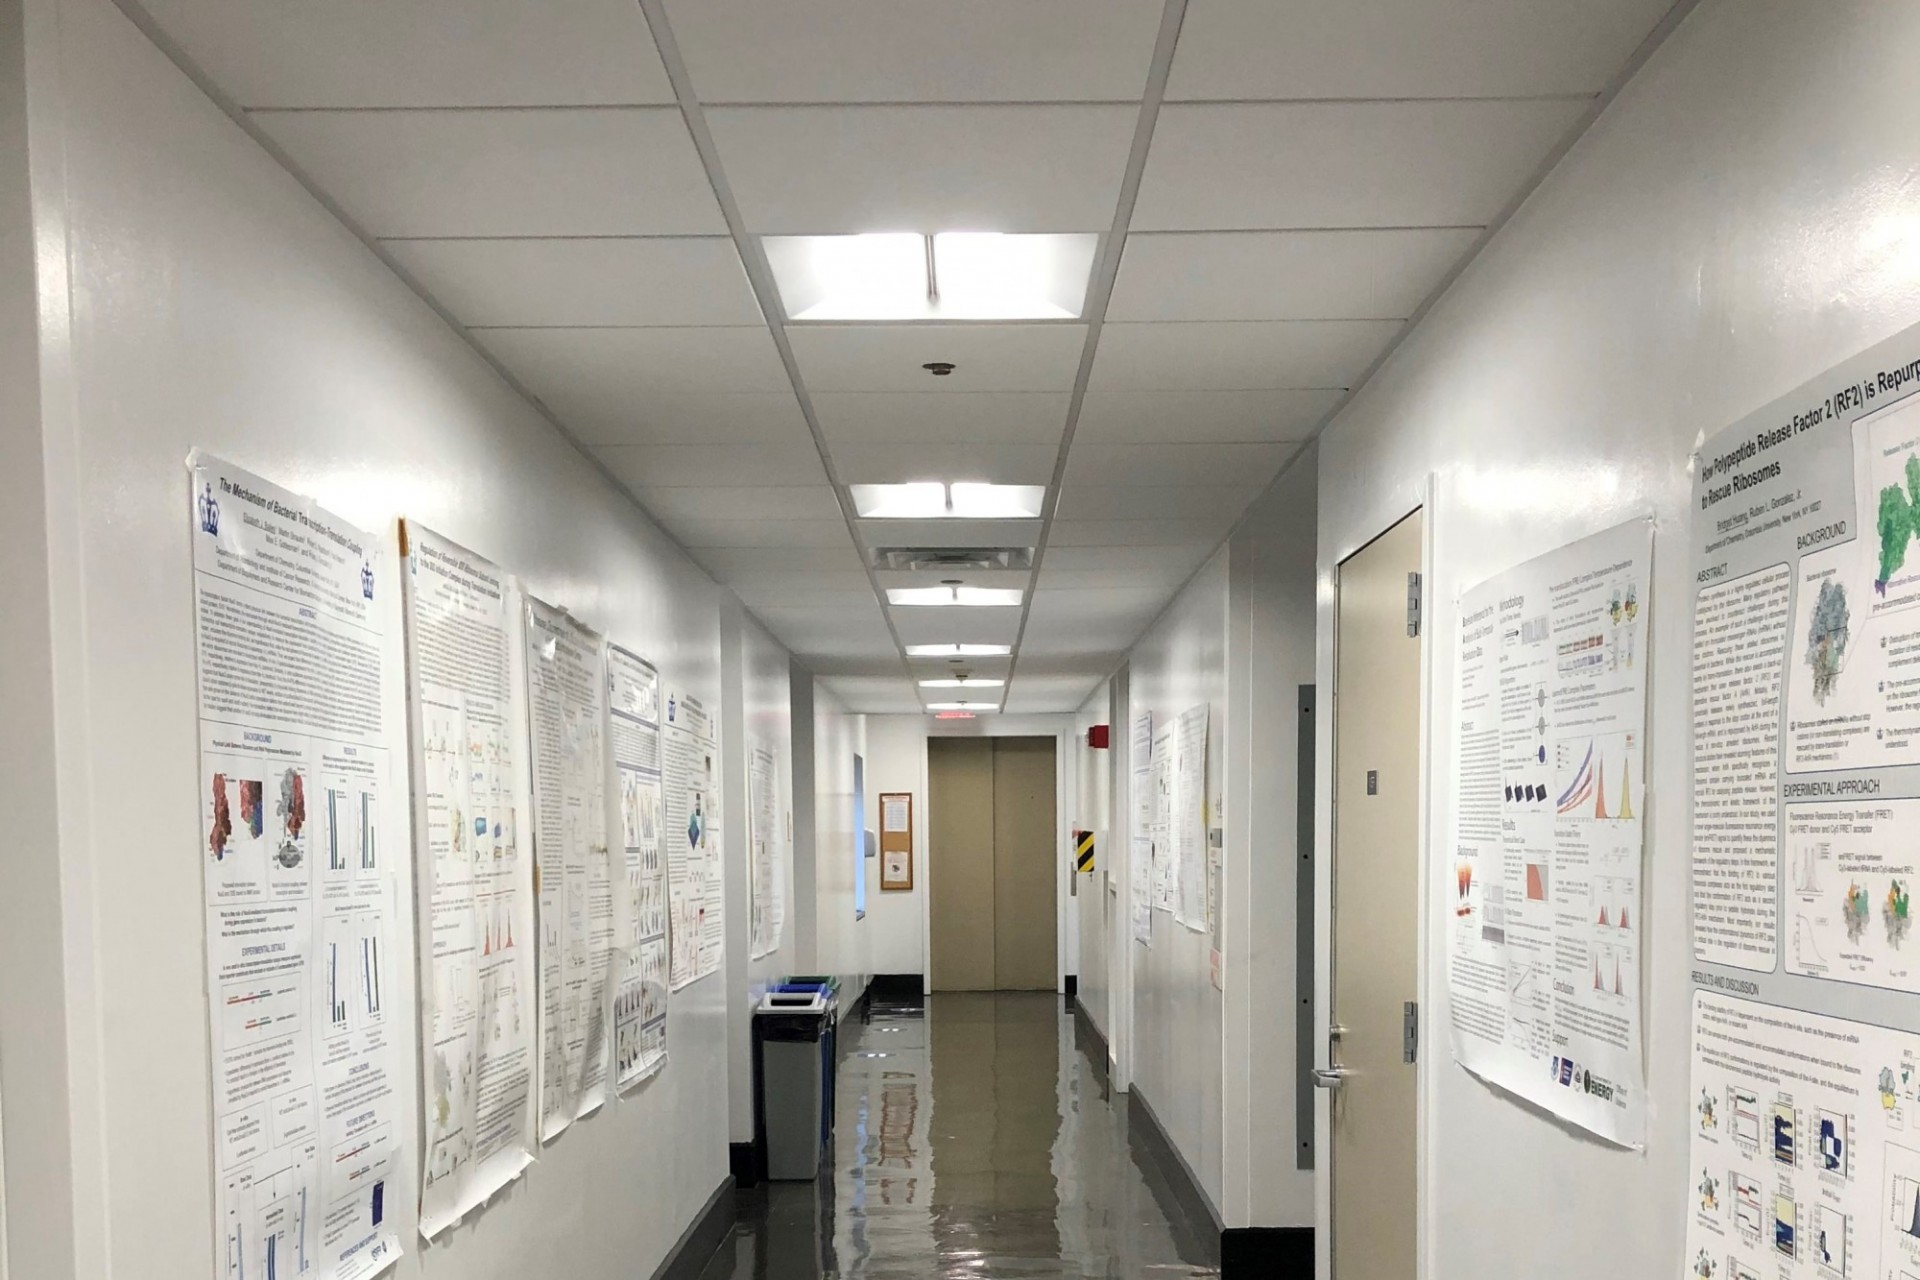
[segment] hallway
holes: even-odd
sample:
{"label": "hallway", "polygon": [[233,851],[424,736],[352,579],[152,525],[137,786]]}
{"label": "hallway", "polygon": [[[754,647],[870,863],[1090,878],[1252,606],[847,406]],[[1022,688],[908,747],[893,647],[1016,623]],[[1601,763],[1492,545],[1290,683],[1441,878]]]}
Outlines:
{"label": "hallway", "polygon": [[1190,1225],[1152,1161],[1129,1145],[1126,1100],[1109,1092],[1100,1043],[1083,1033],[1057,996],[1037,993],[954,994],[929,997],[925,1010],[877,1008],[867,1023],[845,1022],[833,1166],[814,1184],[773,1183],[739,1193],[740,1222],[701,1280],[813,1280],[817,1277],[1176,1277],[1217,1275],[1201,1233]]}

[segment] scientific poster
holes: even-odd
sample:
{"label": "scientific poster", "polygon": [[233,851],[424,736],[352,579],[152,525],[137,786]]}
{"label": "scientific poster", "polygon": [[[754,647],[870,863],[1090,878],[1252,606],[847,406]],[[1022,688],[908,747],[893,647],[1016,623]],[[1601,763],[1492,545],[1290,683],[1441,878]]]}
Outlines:
{"label": "scientific poster", "polygon": [[723,896],[724,888],[720,830],[720,779],[716,727],[709,709],[699,698],[670,686],[666,693],[663,740],[663,784],[668,876],[670,975],[672,989],[677,990],[720,969],[724,943]]}
{"label": "scientific poster", "polygon": [[525,631],[532,790],[531,826],[537,871],[540,972],[541,1139],[550,1140],[605,1102],[609,1054],[608,1026],[614,947],[614,892],[607,842],[606,676],[602,637],[559,609],[530,598],[526,601]]}
{"label": "scientific poster", "polygon": [[1207,803],[1207,783],[1209,704],[1201,703],[1182,712],[1176,721],[1174,755],[1174,786],[1169,837],[1174,851],[1177,920],[1192,931],[1210,932],[1208,911],[1208,884],[1210,861]]}
{"label": "scientific poster", "polygon": [[615,963],[616,975],[613,997],[613,1066],[615,1089],[622,1090],[656,1073],[667,1059],[668,927],[666,871],[662,854],[660,686],[656,669],[626,649],[611,644],[607,651],[610,748],[621,855],[616,859]]}
{"label": "scientific poster", "polygon": [[1642,876],[1652,523],[1640,519],[1549,552],[1489,580],[1461,596],[1457,677],[1454,840],[1448,867],[1448,979],[1454,1057],[1472,1072],[1612,1142],[1643,1147],[1646,1127],[1642,983]]}
{"label": "scientific poster", "polygon": [[521,845],[519,815],[525,811],[525,706],[520,671],[517,594],[503,569],[409,520],[401,525],[406,564],[410,712],[412,729],[422,1043],[423,1156],[420,1229],[431,1240],[518,1175],[532,1161],[535,1142],[535,1035],[537,1027],[533,864]]}
{"label": "scientific poster", "polygon": [[200,751],[200,802],[213,1091],[216,1257],[226,1280],[277,1275],[356,1280],[383,1272],[402,1252],[387,1211],[387,1189],[401,1155],[407,1014],[395,1001],[399,844],[391,840],[391,724],[384,704],[385,594],[395,589],[389,562],[368,535],[288,491],[203,454],[190,460]]}
{"label": "scientific poster", "polygon": [[779,808],[778,759],[774,745],[756,737],[750,739],[748,756],[751,932],[751,957],[764,958],[780,947],[784,929],[785,895],[784,829]]}
{"label": "scientific poster", "polygon": [[1152,906],[1156,910],[1173,912],[1177,902],[1179,881],[1178,847],[1173,840],[1175,791],[1179,778],[1175,758],[1177,722],[1157,726],[1153,734],[1149,773],[1150,814],[1148,832],[1153,850]]}
{"label": "scientific poster", "polygon": [[1151,712],[1146,712],[1133,719],[1131,742],[1131,799],[1133,808],[1129,851],[1130,885],[1129,900],[1134,940],[1144,945],[1151,946],[1154,878],[1154,850],[1152,834],[1152,818],[1154,806],[1152,762],[1154,738]]}
{"label": "scientific poster", "polygon": [[1707,442],[1696,457],[1693,511],[1694,657],[1692,708],[1694,738],[1692,900],[1696,994],[1693,1017],[1694,1189],[1688,1211],[1687,1275],[1715,1280],[1899,1280],[1920,1275],[1920,1106],[1915,1094],[1920,998],[1910,902],[1920,867],[1920,377],[1920,332],[1908,332],[1820,377]]}

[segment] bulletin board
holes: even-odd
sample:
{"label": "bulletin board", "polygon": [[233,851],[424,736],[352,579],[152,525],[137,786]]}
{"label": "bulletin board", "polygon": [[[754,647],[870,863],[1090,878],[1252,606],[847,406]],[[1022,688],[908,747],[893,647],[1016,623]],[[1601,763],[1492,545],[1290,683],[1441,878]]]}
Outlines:
{"label": "bulletin board", "polygon": [[880,835],[881,891],[886,892],[911,891],[914,886],[913,797],[911,793],[897,792],[880,794]]}

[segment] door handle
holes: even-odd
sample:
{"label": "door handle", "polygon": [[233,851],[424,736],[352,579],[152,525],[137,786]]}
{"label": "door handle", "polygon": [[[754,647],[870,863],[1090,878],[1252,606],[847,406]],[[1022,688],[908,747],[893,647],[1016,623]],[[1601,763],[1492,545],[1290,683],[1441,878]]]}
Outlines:
{"label": "door handle", "polygon": [[1326,1068],[1315,1068],[1313,1072],[1313,1083],[1316,1088],[1328,1090],[1340,1090],[1352,1073],[1349,1069],[1337,1065]]}

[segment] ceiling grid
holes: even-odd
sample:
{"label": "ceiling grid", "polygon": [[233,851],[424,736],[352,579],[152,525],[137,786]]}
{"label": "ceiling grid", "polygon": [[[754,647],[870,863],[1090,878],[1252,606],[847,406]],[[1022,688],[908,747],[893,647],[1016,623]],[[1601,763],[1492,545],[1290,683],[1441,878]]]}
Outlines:
{"label": "ceiling grid", "polygon": [[[1679,11],[1666,0],[1482,0],[1451,6],[1396,0],[577,0],[560,20],[538,0],[406,0],[262,7],[239,0],[119,0],[126,11],[593,460],[857,711],[912,712],[955,693],[914,687],[954,664],[907,655],[908,646],[969,643],[1012,651],[964,661],[1011,711],[1073,710],[1219,545],[1252,502],[1385,356],[1578,134]],[[956,230],[1099,236],[1083,304],[1059,320],[793,321],[763,237]],[[1033,519],[861,519],[852,486],[934,480],[1046,487]],[[1023,591],[1015,606],[943,608],[888,603],[887,591],[941,582],[888,547],[1027,548],[1018,566],[958,572],[967,584]]]}

